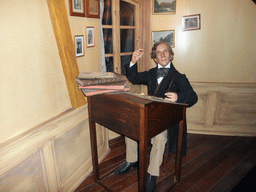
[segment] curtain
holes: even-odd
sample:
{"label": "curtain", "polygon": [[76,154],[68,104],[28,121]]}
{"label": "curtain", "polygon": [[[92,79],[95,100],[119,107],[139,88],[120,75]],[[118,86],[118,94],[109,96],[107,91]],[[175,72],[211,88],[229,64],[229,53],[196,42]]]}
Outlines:
{"label": "curtain", "polygon": [[106,72],[107,70],[106,71],[105,55],[104,43],[103,34],[102,21],[104,9],[104,0],[100,0],[100,31],[101,47],[101,60],[102,68],[102,72]]}

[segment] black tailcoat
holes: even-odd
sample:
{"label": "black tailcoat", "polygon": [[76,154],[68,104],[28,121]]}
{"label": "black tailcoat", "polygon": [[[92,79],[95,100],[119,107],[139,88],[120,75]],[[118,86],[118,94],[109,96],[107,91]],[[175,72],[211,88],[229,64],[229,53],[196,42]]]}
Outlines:
{"label": "black tailcoat", "polygon": [[[172,63],[170,69],[166,77],[162,81],[156,93],[155,92],[157,88],[157,67],[153,68],[148,71],[142,72],[137,72],[137,64],[136,64],[129,68],[129,63],[126,67],[127,77],[131,83],[136,84],[142,84],[147,85],[148,89],[148,94],[153,95],[159,97],[165,98],[165,92],[173,92],[177,93],[178,97],[177,103],[186,103],[190,107],[196,103],[198,99],[197,95],[193,89],[185,75],[178,72],[174,67]],[[168,129],[167,152],[168,156],[171,152],[176,154],[177,150],[177,143],[179,124],[177,123],[171,125]],[[187,146],[187,126],[185,122],[185,128],[183,144],[183,156],[186,156]],[[167,90],[169,85],[170,81],[174,76],[174,79],[169,90]]]}

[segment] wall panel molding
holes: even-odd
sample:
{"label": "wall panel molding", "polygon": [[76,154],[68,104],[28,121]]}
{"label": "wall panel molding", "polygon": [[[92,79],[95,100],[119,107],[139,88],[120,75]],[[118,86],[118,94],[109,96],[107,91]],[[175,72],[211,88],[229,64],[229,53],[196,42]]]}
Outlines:
{"label": "wall panel molding", "polygon": [[[15,188],[16,189],[24,190],[23,182],[28,182],[27,190],[37,186],[36,191],[74,191],[85,178],[91,173],[92,169],[91,148],[89,135],[88,110],[87,104],[77,109],[71,109],[44,123],[34,128],[30,131],[5,144],[0,146],[0,181],[1,191],[10,191]],[[99,162],[109,153],[108,139],[108,131],[97,123],[98,150]],[[17,171],[28,176],[16,178]],[[41,175],[36,181],[34,174]],[[38,167],[37,171],[34,167]]]}
{"label": "wall panel molding", "polygon": [[224,83],[220,82],[212,83],[196,82],[192,82],[191,84],[199,96],[199,100],[197,104],[187,110],[188,130],[189,133],[206,134],[222,135],[239,136],[256,136],[256,83]]}

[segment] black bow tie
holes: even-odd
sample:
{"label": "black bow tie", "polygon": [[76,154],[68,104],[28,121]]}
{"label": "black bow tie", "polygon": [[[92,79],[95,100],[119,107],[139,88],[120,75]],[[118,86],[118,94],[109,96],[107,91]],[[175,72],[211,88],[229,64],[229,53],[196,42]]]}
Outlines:
{"label": "black bow tie", "polygon": [[157,78],[162,77],[164,78],[168,73],[170,68],[158,68],[157,73]]}

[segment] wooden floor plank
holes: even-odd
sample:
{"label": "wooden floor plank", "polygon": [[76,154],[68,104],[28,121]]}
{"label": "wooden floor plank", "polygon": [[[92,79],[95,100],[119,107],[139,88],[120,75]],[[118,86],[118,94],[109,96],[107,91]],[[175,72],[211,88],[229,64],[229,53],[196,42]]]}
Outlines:
{"label": "wooden floor plank", "polygon": [[[255,191],[256,179],[256,166],[254,166],[249,172],[245,174],[244,178],[237,184],[236,185],[231,191],[232,192],[245,191],[250,192]],[[255,156],[254,158],[256,159]]]}
{"label": "wooden floor plank", "polygon": [[[233,153],[238,147],[241,142],[245,142],[245,139],[243,138],[239,138],[235,141],[233,142],[222,150],[217,154],[211,158],[212,159],[207,158],[207,161],[203,160],[201,165],[197,164],[196,169],[192,170],[194,171],[192,172],[183,179],[183,182],[181,182],[173,187],[172,191],[185,191],[187,190],[194,185],[201,179],[209,172],[213,170],[217,165],[221,163]],[[193,163],[193,166],[195,166],[194,161],[190,163]],[[191,170],[191,168],[188,169]]]}
{"label": "wooden floor plank", "polygon": [[[181,181],[175,185],[174,180],[174,176],[175,154],[168,158],[165,174],[161,173],[157,180],[157,187],[156,192],[162,192],[166,191],[177,192],[201,192],[230,191],[256,164],[256,137],[242,137],[220,136],[193,134],[188,134],[188,147],[187,156],[183,158],[182,162],[181,177]],[[116,175],[112,172],[125,161],[125,143],[123,137],[118,137],[110,142],[110,153],[100,164],[100,175],[105,177],[100,181],[113,191],[116,192],[138,192],[138,183],[137,168],[130,170],[126,175]],[[106,190],[94,181],[92,173],[77,189],[76,192],[91,192],[89,191],[105,192]]]}
{"label": "wooden floor plank", "polygon": [[90,185],[85,188],[79,190],[79,192],[97,192],[95,191],[99,192],[99,191],[103,192],[107,192],[108,191],[104,190],[104,188],[98,184],[94,183]]}
{"label": "wooden floor plank", "polygon": [[[249,156],[253,150],[254,146],[255,147],[254,143],[252,139],[251,139],[247,142],[249,143],[244,143],[243,146],[242,146],[227,158],[224,162],[219,164],[216,168],[211,171],[202,179],[198,182],[191,188],[188,190],[186,191],[191,192],[201,192],[208,191],[215,183],[219,181],[219,179],[224,177],[227,173],[231,171],[233,167],[234,167]],[[242,155],[242,159],[241,161],[241,157]]]}
{"label": "wooden floor plank", "polygon": [[[247,173],[255,166],[256,162],[256,153],[254,150],[248,157],[234,167],[225,177],[220,179],[219,182],[215,183],[215,185],[208,191],[211,192],[215,192],[220,190],[225,191],[231,191],[241,180],[246,174]],[[247,192],[248,192],[252,189],[247,190],[245,187],[242,191]],[[254,192],[255,190],[255,185],[253,190]]]}
{"label": "wooden floor plank", "polygon": [[[215,137],[211,136],[212,137],[206,136],[207,140],[206,140],[199,145],[192,150],[189,150],[187,155],[183,160],[181,174],[181,183],[185,177],[209,160],[215,155],[218,154],[218,151],[224,148],[230,143],[230,139],[226,138],[220,139],[219,137]],[[165,179],[161,180],[157,186],[158,191],[165,191],[169,189],[173,186],[172,185],[168,185],[168,183],[173,182],[173,169],[172,172],[167,172],[167,176],[168,175]],[[216,144],[216,148],[211,145],[207,147],[204,146],[206,145],[204,142],[209,143],[214,143]],[[218,142],[214,139],[218,138]],[[175,188],[171,190],[175,191]],[[173,163],[174,165],[174,160]]]}

